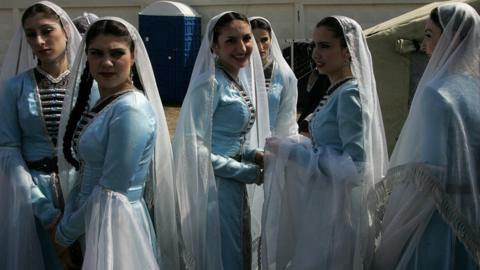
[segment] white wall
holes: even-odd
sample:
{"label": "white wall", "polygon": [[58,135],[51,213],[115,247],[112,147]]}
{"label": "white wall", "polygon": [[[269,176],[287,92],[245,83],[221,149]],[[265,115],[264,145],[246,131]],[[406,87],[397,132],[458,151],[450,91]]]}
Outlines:
{"label": "white wall", "polygon": [[[209,19],[222,11],[231,10],[240,12],[250,16],[262,16],[269,19],[282,46],[286,46],[285,39],[301,38],[299,39],[309,38],[316,23],[322,18],[329,15],[345,15],[353,18],[359,22],[365,29],[376,24],[431,2],[427,0],[318,0],[299,0],[200,0],[186,0],[182,2],[194,8],[202,17],[202,30],[204,29]],[[64,8],[73,18],[85,11],[93,12],[100,16],[119,16],[137,26],[138,22],[138,12],[154,1],[150,0],[57,0],[56,3]],[[2,61],[4,54],[14,30],[19,23],[21,13],[25,7],[31,5],[35,1],[19,0],[0,0],[0,49],[0,62]]]}

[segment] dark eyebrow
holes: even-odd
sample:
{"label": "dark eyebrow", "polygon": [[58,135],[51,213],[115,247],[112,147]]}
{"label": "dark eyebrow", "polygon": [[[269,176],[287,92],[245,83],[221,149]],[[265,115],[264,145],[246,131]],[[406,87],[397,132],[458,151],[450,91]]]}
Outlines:
{"label": "dark eyebrow", "polygon": [[[56,24],[43,24],[39,26],[38,29],[47,28],[47,27],[50,28],[55,28],[56,26]],[[36,31],[36,29],[34,28],[25,28],[24,30],[25,32],[30,31]]]}
{"label": "dark eyebrow", "polygon": [[59,24],[44,24],[39,26],[41,27],[39,28],[48,27],[55,27]]}
{"label": "dark eyebrow", "polygon": [[98,52],[103,50],[96,48],[88,48],[88,50],[86,51],[91,52]]}

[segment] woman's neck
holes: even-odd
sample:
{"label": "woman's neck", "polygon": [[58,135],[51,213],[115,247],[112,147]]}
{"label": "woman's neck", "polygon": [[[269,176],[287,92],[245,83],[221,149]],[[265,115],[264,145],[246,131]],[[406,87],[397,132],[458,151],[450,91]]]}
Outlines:
{"label": "woman's neck", "polygon": [[42,63],[40,64],[40,68],[55,78],[59,77],[62,74],[68,69],[68,61],[66,55],[64,58],[63,56],[60,60],[47,63]]}
{"label": "woman's neck", "polygon": [[218,60],[218,64],[221,69],[223,70],[230,76],[235,80],[238,80],[239,69],[235,68],[225,64],[220,60]]}
{"label": "woman's neck", "polygon": [[131,83],[128,81],[121,85],[116,87],[110,88],[99,86],[99,89],[100,99],[105,99],[113,95],[127,91],[131,91],[135,89],[135,88],[132,83]]}
{"label": "woman's neck", "polygon": [[350,67],[346,67],[344,68],[343,68],[337,72],[330,74],[327,75],[329,79],[330,83],[330,85],[333,85],[347,78],[352,77],[353,77]]}

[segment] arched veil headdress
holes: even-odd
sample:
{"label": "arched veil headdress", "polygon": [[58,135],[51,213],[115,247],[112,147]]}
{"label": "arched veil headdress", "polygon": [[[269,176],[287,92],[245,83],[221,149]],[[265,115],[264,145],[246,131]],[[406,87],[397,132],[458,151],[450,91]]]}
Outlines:
{"label": "arched veil headdress", "polygon": [[[223,269],[221,258],[219,215],[216,184],[210,156],[211,152],[212,137],[213,99],[216,94],[215,67],[215,56],[212,51],[213,29],[218,20],[228,12],[224,12],[212,18],[208,23],[195,64],[188,89],[177,124],[173,145],[175,164],[175,176],[180,214],[181,233],[183,240],[183,254],[187,269]],[[252,54],[248,65],[240,70],[239,79],[251,98],[256,109],[256,118],[255,123],[248,135],[247,142],[251,147],[263,147],[264,142],[269,133],[268,107],[262,63],[255,43]]]}
{"label": "arched veil headdress", "polygon": [[345,153],[340,153],[327,145],[320,144],[314,148],[310,140],[302,136],[288,138],[274,141],[266,146],[265,193],[265,201],[262,223],[262,268],[269,269],[312,269],[364,269],[370,262],[373,255],[376,211],[375,185],[380,182],[386,172],[388,160],[385,135],[370,52],[361,27],[355,20],[341,16],[334,16],[342,28],[351,58],[351,71],[358,84],[359,100],[362,113],[362,147],[365,153],[365,160],[354,165],[352,158]]}
{"label": "arched veil headdress", "polygon": [[[148,54],[141,37],[137,30],[131,24],[120,18],[112,17],[104,17],[97,20],[111,20],[116,21],[126,26],[135,45],[135,64],[143,89],[145,95],[151,104],[156,116],[157,125],[157,134],[155,144],[154,156],[152,160],[151,166],[147,181],[147,185],[153,185],[155,227],[157,239],[157,243],[160,253],[160,267],[167,269],[179,269],[178,238],[175,209],[176,209],[173,176],[173,156],[167,124],[150,60]],[[62,120],[60,126],[60,138],[63,138],[70,113],[72,109],[79,90],[78,85],[87,60],[85,48],[85,38],[79,47],[78,55],[72,69],[72,82],[68,87],[73,91],[69,91],[65,97],[64,105],[62,113]],[[59,167],[60,175],[69,178],[76,176],[70,173],[71,167],[64,158],[63,153],[63,149],[59,148]],[[95,256],[101,256],[98,254],[92,254]],[[128,248],[126,247],[114,247],[117,248]]]}
{"label": "arched veil headdress", "polygon": [[[1,251],[0,264],[7,269],[42,269],[44,265],[34,221],[30,191],[33,181],[27,170],[21,153],[21,149],[17,147],[7,147],[1,146],[0,151],[0,214],[2,218],[0,222],[0,240],[3,244]],[[5,91],[5,81],[19,74],[36,66],[37,62],[28,43],[21,22],[13,36],[4,57],[0,73],[0,93]],[[69,66],[74,62],[75,54],[80,43],[81,37],[68,15],[63,9],[53,3],[45,1],[35,3],[44,5],[53,10],[59,17],[68,40],[66,47]],[[29,259],[25,260],[24,254],[28,254]]]}
{"label": "arched veil headdress", "polygon": [[437,10],[443,31],[417,88],[410,111],[392,155],[390,167],[386,179],[393,188],[383,222],[382,240],[375,258],[375,269],[385,269],[390,268],[405,269],[435,209],[436,210],[480,266],[480,230],[479,174],[480,154],[479,139],[480,114],[478,110],[480,99],[480,73],[479,69],[480,19],[478,13],[467,3],[441,3]]}
{"label": "arched veil headdress", "polygon": [[[282,104],[289,105],[294,104],[293,108],[296,108],[297,98],[298,94],[297,85],[297,80],[295,75],[283,56],[278,40],[272,27],[270,22],[266,18],[258,16],[254,16],[249,18],[250,23],[254,20],[259,19],[264,21],[270,26],[271,30],[271,44],[269,52],[269,58],[275,62],[276,67],[280,72],[285,93],[282,97],[283,97]],[[296,121],[296,109],[286,121],[279,122],[272,132],[272,136],[284,136],[296,134],[298,133],[298,127]]]}
{"label": "arched veil headdress", "polygon": [[[19,25],[13,36],[5,55],[0,73],[0,83],[2,83],[6,80],[24,71],[34,67],[37,65],[36,59],[32,52],[32,50],[26,40],[25,34],[21,22]],[[76,52],[81,41],[81,36],[67,13],[61,8],[52,2],[46,1],[40,1],[35,4],[41,4],[46,6],[53,10],[59,17],[68,39],[67,44],[67,56],[69,65],[71,66],[75,60]]]}

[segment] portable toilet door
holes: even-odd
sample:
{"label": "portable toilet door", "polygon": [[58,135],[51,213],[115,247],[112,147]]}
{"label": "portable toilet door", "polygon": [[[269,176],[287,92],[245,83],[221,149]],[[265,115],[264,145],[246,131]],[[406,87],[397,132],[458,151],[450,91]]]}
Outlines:
{"label": "portable toilet door", "polygon": [[180,103],[182,102],[188,88],[188,84],[201,41],[201,20],[199,14],[188,6],[182,3],[167,1],[158,1],[151,4],[141,11],[139,15],[139,30],[149,55],[153,68],[160,95],[163,102],[174,103]]}

